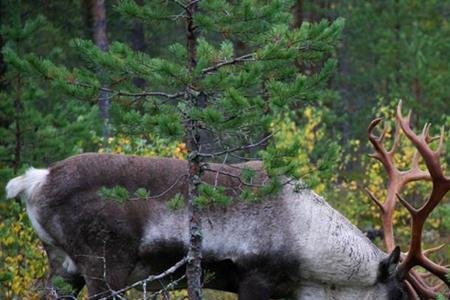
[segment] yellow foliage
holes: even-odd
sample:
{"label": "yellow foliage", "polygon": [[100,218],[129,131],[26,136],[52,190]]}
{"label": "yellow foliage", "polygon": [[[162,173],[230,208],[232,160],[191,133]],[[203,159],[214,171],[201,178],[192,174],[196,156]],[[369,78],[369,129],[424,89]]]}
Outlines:
{"label": "yellow foliage", "polygon": [[0,280],[0,299],[8,300],[11,299],[39,299],[43,288],[42,283],[47,271],[46,255],[38,239],[28,221],[25,211],[19,207],[17,203],[13,202],[3,202],[0,207],[1,213],[8,211],[8,215],[0,222]]}
{"label": "yellow foliage", "polygon": [[[361,169],[366,171],[355,174],[353,180],[343,182],[343,184],[336,188],[335,192],[344,194],[343,200],[333,203],[335,207],[346,215],[351,221],[362,229],[371,228],[381,228],[381,218],[379,209],[369,198],[363,191],[363,187],[367,187],[382,203],[386,196],[386,185],[387,181],[386,172],[382,164],[374,159],[368,158],[359,154],[364,152],[359,141],[355,140],[349,143],[355,154],[349,154],[347,161],[351,161],[355,164],[362,165]],[[402,205],[398,204],[394,213],[394,227],[396,239],[403,249],[407,249],[410,236],[410,217],[409,213]],[[410,183],[403,189],[402,194],[412,205],[417,207],[421,205],[431,190],[429,184],[419,183]],[[411,168],[411,163],[416,150],[408,140],[403,137],[394,157],[394,164],[401,170],[406,170]],[[424,244],[434,246],[439,243],[435,237],[442,233],[441,227],[442,221],[438,218],[432,215],[427,221],[427,226],[426,230],[430,231],[435,230],[434,234],[430,232],[424,236]],[[386,149],[392,148],[394,123],[391,125],[385,139]],[[387,115],[389,110],[383,108],[381,111]],[[425,169],[423,162],[420,162],[422,169]],[[369,149],[372,149],[371,145],[367,142]],[[381,242],[380,246],[384,246]]]}
{"label": "yellow foliage", "polygon": [[325,183],[317,178],[318,174],[316,165],[310,156],[316,149],[318,144],[322,142],[326,132],[325,126],[321,126],[323,118],[323,111],[311,107],[307,107],[302,112],[303,116],[304,126],[298,126],[286,116],[271,124],[274,135],[276,148],[281,154],[287,150],[297,146],[297,150],[293,156],[285,158],[295,162],[296,168],[296,173],[300,178],[307,179],[315,178],[315,183],[312,188],[318,193],[322,193],[326,187]]}
{"label": "yellow foliage", "polygon": [[107,146],[105,147],[99,142],[99,153],[106,153],[129,154],[145,156],[156,156],[171,157],[181,159],[186,159],[188,150],[185,144],[177,141],[171,142],[155,137],[151,137],[149,140],[142,137],[136,137],[132,138],[124,135],[117,135],[117,136],[109,138]]}

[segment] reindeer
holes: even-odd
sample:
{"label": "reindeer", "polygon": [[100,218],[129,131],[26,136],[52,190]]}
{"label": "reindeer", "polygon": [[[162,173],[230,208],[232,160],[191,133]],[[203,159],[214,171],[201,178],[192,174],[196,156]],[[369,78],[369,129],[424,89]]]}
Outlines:
{"label": "reindeer", "polygon": [[[255,183],[263,183],[267,177],[260,162],[231,165],[209,164],[202,177],[203,182],[224,187],[235,200],[228,206],[213,205],[202,210],[203,236],[203,267],[214,275],[204,281],[204,287],[237,293],[240,300],[295,299],[299,300],[318,299],[387,299],[392,300],[415,299],[429,299],[436,296],[436,290],[428,286],[418,273],[411,270],[417,264],[439,277],[448,287],[447,269],[430,261],[421,250],[421,233],[426,218],[450,188],[450,179],[444,176],[439,163],[443,134],[438,149],[434,152],[429,145],[428,125],[419,137],[410,128],[410,115],[403,119],[400,103],[397,110],[398,136],[401,129],[416,147],[423,158],[429,171],[420,170],[417,156],[410,172],[400,172],[394,166],[392,158],[399,142],[388,152],[383,145],[384,134],[377,138],[372,132],[381,119],[374,120],[369,127],[369,137],[376,150],[375,157],[380,160],[389,172],[388,200],[383,204],[372,195],[372,199],[382,208],[385,233],[389,255],[380,250],[343,216],[312,191],[286,184],[280,193],[255,203],[239,201],[239,194],[234,192],[243,184],[240,176],[243,169],[253,169],[258,175]],[[23,193],[26,199],[27,212],[34,228],[46,248],[53,274],[61,276],[78,291],[86,283],[90,299],[106,299],[120,296],[121,292],[142,282],[144,290],[159,290],[166,282],[149,282],[149,278],[160,279],[169,273],[182,288],[184,281],[182,266],[185,262],[189,239],[187,213],[185,209],[173,210],[166,205],[176,194],[187,195],[187,161],[164,158],[151,158],[106,154],[82,154],[54,164],[47,169],[29,169],[25,174],[10,181],[6,188],[9,199]],[[395,245],[390,230],[396,196],[412,214],[412,234],[410,250],[404,256]],[[430,198],[421,209],[415,209],[399,196],[400,189],[408,182],[423,179],[432,180],[433,188]],[[131,195],[141,186],[151,191],[151,196],[139,200],[133,199],[121,204],[103,199],[98,192],[102,187],[118,186],[126,188]]]}

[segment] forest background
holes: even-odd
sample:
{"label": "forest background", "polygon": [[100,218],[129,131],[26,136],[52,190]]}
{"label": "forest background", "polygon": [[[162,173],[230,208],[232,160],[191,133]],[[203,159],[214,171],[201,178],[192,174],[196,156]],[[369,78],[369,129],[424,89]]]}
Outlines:
{"label": "forest background", "polygon": [[[157,124],[151,114],[155,109],[145,104],[146,96],[130,99],[119,96],[109,99],[107,91],[115,91],[127,78],[110,76],[101,89],[72,85],[57,79],[64,71],[59,65],[71,68],[89,65],[89,45],[77,39],[90,40],[103,51],[121,52],[118,41],[151,57],[172,57],[175,43],[185,44],[182,23],[173,15],[170,22],[160,22],[157,15],[151,15],[152,5],[175,5],[169,1],[134,1],[155,21],[147,23],[129,8],[130,1],[98,1],[92,0],[70,1],[14,1],[2,0],[0,10],[0,125],[0,289],[0,299],[31,299],[39,297],[47,271],[45,256],[20,201],[4,201],[4,186],[8,180],[31,166],[43,167],[74,154],[86,152],[105,152],[186,158],[186,145],[175,135],[169,138],[158,134],[161,130],[172,131],[177,129]],[[318,1],[296,0],[289,5],[290,25],[293,29],[307,23],[318,24],[321,20],[336,21],[340,16],[346,20],[337,47],[333,44],[332,49],[321,49],[322,54],[298,60],[296,66],[298,74],[315,75],[325,68],[328,73],[318,85],[310,87],[306,96],[298,89],[287,96],[301,99],[292,113],[280,126],[278,140],[287,143],[293,139],[301,148],[297,155],[298,165],[308,176],[308,184],[383,247],[379,237],[380,219],[378,208],[371,202],[362,188],[368,187],[378,198],[383,198],[385,178],[383,167],[366,156],[370,151],[366,133],[369,122],[378,115],[391,121],[398,99],[403,99],[404,107],[413,108],[415,128],[420,128],[427,122],[432,122],[432,131],[437,133],[440,125],[450,128],[450,1],[425,1],[403,0],[369,1],[344,0],[340,1]],[[450,241],[450,203],[447,199],[433,214],[426,230],[425,245],[434,246]],[[401,244],[406,246],[409,236],[409,217],[405,209],[397,209],[395,220],[397,235]],[[430,186],[426,184],[410,185],[405,194],[413,204],[420,204]],[[335,150],[327,159],[327,168],[316,170],[311,168],[324,152],[323,144]],[[401,155],[396,156],[398,163],[405,168],[410,161],[414,150],[405,141]],[[243,37],[231,39],[233,51],[238,54],[252,48]],[[152,78],[137,77],[132,80],[135,87],[144,90],[153,86]],[[434,255],[437,261],[448,261],[450,250],[448,246]],[[241,7],[258,5],[266,1],[239,1]],[[223,32],[214,36],[218,45],[229,37]],[[449,141],[444,155],[447,163],[450,159]],[[116,63],[105,56],[104,66]],[[330,67],[325,62],[331,58],[338,62]],[[103,2],[103,7],[95,6],[96,2]],[[89,76],[79,71],[78,76]],[[167,126],[171,119],[161,123]],[[263,21],[266,16],[257,14]],[[94,22],[100,18],[105,22]],[[106,12],[103,20],[102,9]]]}

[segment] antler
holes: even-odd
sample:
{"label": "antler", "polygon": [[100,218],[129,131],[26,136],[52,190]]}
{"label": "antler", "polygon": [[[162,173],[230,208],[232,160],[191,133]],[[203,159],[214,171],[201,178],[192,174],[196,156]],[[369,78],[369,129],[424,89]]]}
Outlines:
{"label": "antler", "polygon": [[440,164],[440,157],[443,149],[444,131],[442,127],[439,139],[439,145],[435,151],[430,148],[429,143],[434,140],[429,134],[430,125],[426,124],[421,135],[416,135],[410,127],[410,113],[406,119],[402,117],[401,108],[401,101],[397,108],[397,119],[404,133],[417,149],[424,161],[431,176],[432,184],[432,191],[428,199],[422,207],[417,209],[412,206],[397,193],[397,196],[401,203],[407,208],[411,215],[412,219],[412,234],[408,254],[404,261],[399,265],[400,276],[404,276],[413,266],[420,265],[438,277],[450,287],[450,280],[445,276],[449,273],[448,269],[433,262],[427,258],[422,250],[421,244],[423,227],[426,220],[429,215],[437,205],[441,202],[445,195],[450,189],[450,178],[445,176]]}
{"label": "antler", "polygon": [[369,139],[376,151],[370,156],[380,161],[383,165],[388,175],[387,192],[386,200],[382,204],[367,188],[366,191],[370,197],[380,208],[382,212],[383,229],[385,237],[385,241],[387,249],[390,253],[395,247],[395,240],[393,230],[393,214],[395,209],[396,197],[407,183],[420,180],[431,180],[430,174],[427,172],[420,169],[419,165],[419,161],[417,153],[414,155],[411,169],[407,171],[401,171],[394,165],[394,155],[400,144],[401,130],[399,120],[397,120],[394,141],[392,148],[388,151],[383,144],[387,131],[386,127],[380,137],[373,135],[373,130],[382,120],[382,118],[377,118],[370,123],[368,130]]}
{"label": "antler", "polygon": [[[370,123],[368,130],[369,139],[375,149],[375,153],[371,155],[382,163],[388,175],[387,192],[386,200],[382,203],[366,188],[370,198],[381,208],[386,247],[389,252],[395,248],[395,242],[393,230],[393,215],[397,198],[408,210],[412,217],[412,232],[408,254],[403,259],[399,267],[399,278],[404,279],[411,299],[428,299],[436,297],[437,288],[428,286],[423,277],[412,269],[415,265],[420,265],[439,278],[449,287],[449,279],[445,276],[449,273],[448,269],[429,260],[426,255],[438,250],[443,247],[422,251],[421,243],[423,226],[427,218],[432,211],[441,201],[450,188],[450,179],[444,175],[440,163],[440,157],[443,147],[443,141],[444,133],[443,128],[439,139],[439,145],[436,150],[432,150],[429,145],[434,139],[429,134],[430,125],[426,124],[421,135],[416,135],[410,127],[411,110],[405,119],[401,113],[401,100],[397,108],[396,128],[393,146],[387,151],[383,143],[387,131],[386,127],[380,136],[374,136],[373,129],[383,120],[379,117]],[[427,202],[419,209],[414,208],[399,195],[402,189],[407,183],[418,180],[432,180],[433,188],[431,194]],[[406,171],[401,171],[395,166],[393,157],[400,143],[401,130],[418,150],[413,157],[411,169]],[[421,170],[419,166],[419,153],[427,167],[428,171]]]}

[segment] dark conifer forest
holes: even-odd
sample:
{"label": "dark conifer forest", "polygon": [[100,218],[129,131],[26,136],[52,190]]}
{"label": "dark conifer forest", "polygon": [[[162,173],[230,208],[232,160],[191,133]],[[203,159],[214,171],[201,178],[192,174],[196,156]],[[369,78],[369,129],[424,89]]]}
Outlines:
{"label": "dark conifer forest", "polygon": [[[72,287],[59,277],[51,278],[45,251],[27,215],[25,198],[6,199],[5,187],[9,180],[24,173],[30,167],[43,168],[74,155],[90,152],[173,158],[187,161],[186,182],[188,193],[175,195],[167,204],[173,209],[186,209],[189,217],[189,247],[185,264],[188,289],[177,289],[177,279],[154,292],[128,289],[114,299],[237,299],[234,294],[202,289],[203,282],[216,275],[201,269],[202,229],[209,225],[201,222],[201,213],[215,206],[225,207],[234,201],[260,202],[275,195],[294,181],[297,189],[312,189],[357,227],[384,252],[394,251],[390,233],[403,252],[407,251],[411,235],[411,209],[423,206],[437,180],[412,181],[392,192],[388,189],[395,176],[416,166],[426,171],[427,161],[416,156],[417,147],[406,134],[396,137],[402,127],[395,121],[399,102],[403,116],[412,109],[411,127],[418,135],[425,126],[431,136],[443,135],[439,162],[448,178],[450,171],[450,0],[388,0],[384,1],[330,0],[233,0],[0,0],[0,299],[50,299],[49,283],[59,295],[73,295]],[[431,260],[447,268],[450,263],[450,202],[447,194],[426,219],[422,236],[423,249],[443,247],[427,254]],[[200,180],[212,162],[226,165],[262,160],[269,179],[260,185],[252,168],[243,168],[240,176],[218,171],[215,185]],[[450,276],[430,277],[427,268],[416,267],[414,273],[431,287],[433,298],[420,295],[419,299],[448,299]],[[131,197],[123,187],[101,188],[101,194],[121,205]],[[217,185],[219,174],[240,180],[238,201],[228,189]],[[150,199],[153,191],[143,188],[136,191],[136,197]],[[438,149],[439,139],[425,139],[433,150]],[[78,295],[68,299],[89,299],[84,288]],[[372,129],[368,131],[369,124],[376,118],[383,118]],[[390,209],[386,201],[394,201]]]}

